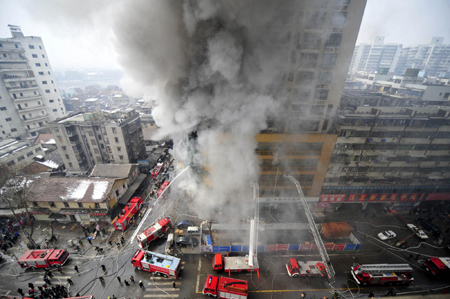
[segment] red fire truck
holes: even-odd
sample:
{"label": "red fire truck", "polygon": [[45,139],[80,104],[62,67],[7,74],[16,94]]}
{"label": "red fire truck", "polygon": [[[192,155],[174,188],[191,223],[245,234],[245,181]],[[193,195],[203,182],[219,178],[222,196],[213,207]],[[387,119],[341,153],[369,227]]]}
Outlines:
{"label": "red fire truck", "polygon": [[206,279],[202,292],[203,294],[220,298],[246,299],[248,295],[248,282],[246,281],[224,277],[220,277],[209,275]]}
{"label": "red fire truck", "polygon": [[450,257],[440,257],[442,258],[437,257],[434,257],[426,259],[424,263],[426,270],[435,275],[443,275],[443,274],[448,276],[450,273]]}
{"label": "red fire truck", "polygon": [[140,197],[134,197],[125,207],[113,221],[114,226],[116,230],[120,230],[124,231],[128,226],[131,220],[140,210],[143,203],[143,199]]}
{"label": "red fire truck", "polygon": [[69,256],[69,252],[63,249],[45,249],[41,250],[30,250],[26,251],[24,255],[17,261],[21,268],[26,267],[35,269],[38,268],[47,268],[53,266],[64,265],[67,260]]}
{"label": "red fire truck", "polygon": [[286,264],[286,266],[287,272],[290,277],[303,276],[311,276],[318,275],[325,276],[326,274],[326,268],[322,262],[318,261],[313,261],[303,262],[298,260],[294,258],[290,258]]}
{"label": "red fire truck", "polygon": [[152,170],[151,174],[151,178],[153,179],[157,179],[160,173],[163,171],[164,167],[164,163],[157,163],[157,164],[153,170]]}
{"label": "red fire truck", "polygon": [[142,231],[139,235],[136,236],[137,242],[138,240],[139,247],[144,248],[152,241],[162,237],[171,226],[171,222],[169,217],[164,217],[151,226]]}
{"label": "red fire truck", "polygon": [[175,257],[158,253],[138,249],[134,255],[131,261],[132,265],[137,269],[147,271],[168,278],[166,277],[174,278],[174,279],[178,278],[180,273],[182,264],[180,259]]}
{"label": "red fire truck", "polygon": [[367,264],[363,265],[355,264],[351,268],[351,273],[353,277],[358,284],[366,285],[371,284],[386,285],[403,284],[407,284],[411,283],[415,280],[412,276],[413,269],[407,264]]}
{"label": "red fire truck", "polygon": [[[162,198],[164,198],[164,195],[162,195],[161,194],[162,194],[169,184],[170,183],[169,181],[165,181],[160,188],[157,193],[157,198],[159,198],[159,197]],[[161,196],[161,197],[160,196],[161,195]]]}
{"label": "red fire truck", "polygon": [[257,271],[258,276],[259,278],[259,266],[258,261],[255,257],[253,260],[254,263],[252,267],[248,263],[248,256],[242,257],[244,256],[237,256],[229,257],[227,252],[227,257],[225,257],[220,254],[216,254],[213,259],[212,264],[213,270],[220,272],[223,271],[228,272],[229,276],[231,272],[250,272]]}

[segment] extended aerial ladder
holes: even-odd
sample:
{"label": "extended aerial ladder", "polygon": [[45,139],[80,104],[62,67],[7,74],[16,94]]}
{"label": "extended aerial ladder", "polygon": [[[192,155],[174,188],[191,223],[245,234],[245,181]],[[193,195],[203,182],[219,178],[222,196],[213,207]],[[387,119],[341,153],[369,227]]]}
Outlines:
{"label": "extended aerial ladder", "polygon": [[[393,272],[395,273],[408,272],[412,272],[413,270],[409,264],[368,264],[364,265],[359,265],[358,270],[362,272],[377,273]],[[354,264],[357,265],[359,264]]]}
{"label": "extended aerial ladder", "polygon": [[335,283],[335,272],[323,243],[316,225],[311,212],[307,204],[306,199],[302,190],[300,183],[287,171],[284,173],[284,177],[289,179],[296,185],[300,198],[303,207],[313,235],[316,244],[326,270],[329,281],[331,285]]}

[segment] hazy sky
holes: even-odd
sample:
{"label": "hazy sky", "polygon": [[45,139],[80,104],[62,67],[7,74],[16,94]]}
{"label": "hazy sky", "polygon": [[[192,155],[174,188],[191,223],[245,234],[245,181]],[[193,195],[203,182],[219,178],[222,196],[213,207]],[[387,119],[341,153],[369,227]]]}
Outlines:
{"label": "hazy sky", "polygon": [[[122,0],[72,0],[42,0],[36,1],[28,0],[14,1],[0,0],[0,38],[10,37],[8,24],[19,25],[26,36],[42,36],[50,60],[54,68],[68,67],[75,68],[97,67],[118,68],[113,45],[113,34],[110,24],[114,22],[124,22],[128,21],[115,18],[114,7],[115,3]],[[400,43],[406,45],[424,43],[433,36],[441,36],[445,38],[444,43],[450,43],[450,0],[368,0],[357,43],[371,42],[376,35],[386,36],[385,43]]]}

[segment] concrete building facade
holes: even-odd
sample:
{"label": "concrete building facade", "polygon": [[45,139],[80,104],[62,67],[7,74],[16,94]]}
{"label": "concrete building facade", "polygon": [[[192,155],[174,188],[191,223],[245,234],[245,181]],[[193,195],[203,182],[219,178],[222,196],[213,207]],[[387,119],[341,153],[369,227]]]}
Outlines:
{"label": "concrete building facade", "polygon": [[399,59],[402,48],[402,44],[395,44],[391,43],[387,44],[384,43],[384,37],[380,36],[377,36],[372,44],[360,44],[355,47],[352,57],[349,72],[357,72],[361,71],[366,72],[378,72],[380,68],[388,69],[386,73],[393,73],[395,69]]}
{"label": "concrete building facade", "polygon": [[67,170],[72,171],[86,171],[92,169],[95,164],[113,163],[120,164],[137,163],[137,159],[145,159],[145,147],[139,114],[133,108],[113,111],[105,111],[94,113],[76,113],[60,119],[49,124],[51,130],[63,159]]}
{"label": "concrete building facade", "polygon": [[37,156],[44,156],[45,154],[41,144],[36,144],[28,142],[20,141],[13,139],[7,139],[0,142],[0,164],[9,168],[14,172],[20,170],[30,164],[34,162]]}
{"label": "concrete building facade", "polygon": [[450,87],[447,80],[434,84],[422,78],[411,78],[399,76],[376,75],[372,78],[358,78],[347,83],[337,117],[336,128],[339,136],[336,143],[323,187],[320,200],[326,202],[359,202],[365,204],[372,202],[384,202],[396,205],[396,210],[427,200],[442,200],[450,198]]}
{"label": "concrete building facade", "polygon": [[30,136],[35,136],[40,132],[48,131],[47,123],[60,117],[65,116],[66,112],[53,77],[51,66],[41,38],[32,36],[25,37],[18,26],[10,26],[12,38],[0,38],[0,97],[1,101],[0,108],[0,139]]}
{"label": "concrete building facade", "polygon": [[432,37],[430,43],[411,46],[403,48],[397,65],[395,69],[395,75],[404,75],[407,68],[417,68],[424,72],[428,76],[438,76],[441,74],[450,72],[450,44],[443,44],[444,37]]}
{"label": "concrete building facade", "polygon": [[298,196],[295,186],[283,177],[283,171],[288,170],[300,181],[307,196],[319,196],[328,164],[337,135],[332,133],[334,115],[339,104],[351,58],[363,15],[366,1],[334,0],[312,0],[308,1],[288,1],[280,2],[279,10],[273,13],[278,14],[277,23],[273,25],[273,34],[278,37],[275,42],[278,52],[286,57],[286,68],[282,83],[289,96],[289,102],[286,107],[285,116],[280,123],[270,125],[268,130],[256,136],[258,147],[256,151],[262,162],[262,171],[259,182],[261,196]]}

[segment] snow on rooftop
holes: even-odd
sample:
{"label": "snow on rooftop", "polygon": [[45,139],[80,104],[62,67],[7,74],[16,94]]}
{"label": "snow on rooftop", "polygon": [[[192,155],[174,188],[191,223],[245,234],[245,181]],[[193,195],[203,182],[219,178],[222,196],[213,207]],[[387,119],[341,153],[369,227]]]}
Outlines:
{"label": "snow on rooftop", "polygon": [[48,141],[44,143],[46,144],[56,144],[56,143],[55,139],[51,139]]}
{"label": "snow on rooftop", "polygon": [[108,187],[109,183],[106,181],[97,181],[99,182],[94,182],[94,190],[92,195],[92,199],[97,200],[102,199]]}
{"label": "snow on rooftop", "polygon": [[77,200],[82,199],[85,195],[85,194],[91,183],[91,181],[85,180],[83,181],[82,181],[74,188],[69,189],[68,192],[69,197],[74,199]]}
{"label": "snow on rooftop", "polygon": [[37,162],[39,163],[50,168],[57,169],[59,167],[58,163],[57,163],[53,161],[50,160],[42,162]]}

